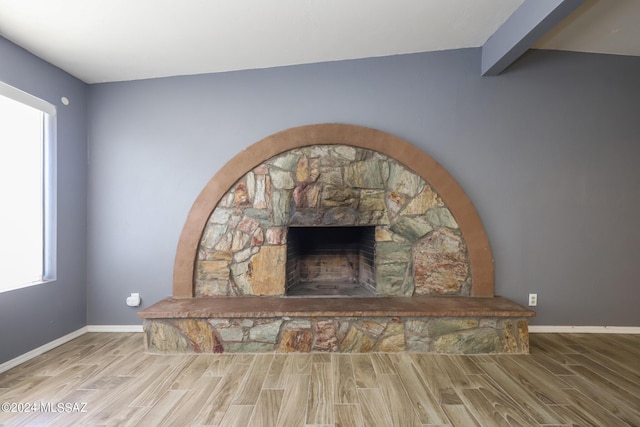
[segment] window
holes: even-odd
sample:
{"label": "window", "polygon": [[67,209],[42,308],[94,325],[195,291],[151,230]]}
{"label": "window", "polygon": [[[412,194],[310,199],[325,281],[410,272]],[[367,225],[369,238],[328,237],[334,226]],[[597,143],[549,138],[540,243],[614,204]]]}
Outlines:
{"label": "window", "polygon": [[0,269],[0,292],[16,289],[54,280],[55,274],[55,106],[0,82]]}

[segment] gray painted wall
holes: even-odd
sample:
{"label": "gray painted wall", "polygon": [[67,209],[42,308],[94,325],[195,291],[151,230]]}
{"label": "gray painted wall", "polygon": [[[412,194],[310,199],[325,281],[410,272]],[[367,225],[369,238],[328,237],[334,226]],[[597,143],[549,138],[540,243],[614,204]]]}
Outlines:
{"label": "gray painted wall", "polygon": [[[0,363],[4,362],[85,326],[86,322],[86,192],[87,165],[86,122],[86,85],[68,74],[56,68],[0,37],[0,80],[51,103],[57,107],[57,144],[58,162],[57,181],[58,185],[57,200],[57,281],[12,291],[0,294]],[[70,106],[65,106],[59,101],[63,95],[70,100]]]}
{"label": "gray painted wall", "polygon": [[240,150],[270,134],[293,126],[326,122],[341,122],[373,127],[397,135],[423,149],[450,171],[474,202],[485,225],[494,252],[496,267],[496,293],[524,304],[530,291],[540,295],[535,324],[639,326],[640,276],[640,172],[637,163],[640,158],[640,120],[640,58],[532,50],[499,77],[480,77],[480,49],[460,50],[227,73],[94,85],[89,88],[89,131],[88,324],[137,324],[136,310],[123,304],[130,292],[141,292],[144,307],[172,294],[172,270],[177,240],[191,204],[210,177]]}
{"label": "gray painted wall", "polygon": [[[0,364],[88,324],[137,324],[136,310],[126,307],[123,300],[131,292],[142,292],[144,307],[171,294],[171,279],[176,243],[189,208],[204,184],[221,166],[243,148],[268,135],[293,126],[325,122],[352,123],[381,129],[403,138],[425,150],[449,170],[473,200],[485,224],[496,259],[496,292],[524,304],[529,291],[540,294],[536,324],[640,326],[638,277],[640,272],[640,174],[636,165],[640,155],[638,111],[640,106],[640,58],[532,50],[499,77],[479,77],[479,49],[472,49],[217,74],[88,86],[0,37],[0,80],[48,101],[58,106],[58,279],[52,283],[0,294]],[[89,130],[90,167],[87,173],[87,125]],[[68,107],[59,103],[62,95],[72,100]]]}

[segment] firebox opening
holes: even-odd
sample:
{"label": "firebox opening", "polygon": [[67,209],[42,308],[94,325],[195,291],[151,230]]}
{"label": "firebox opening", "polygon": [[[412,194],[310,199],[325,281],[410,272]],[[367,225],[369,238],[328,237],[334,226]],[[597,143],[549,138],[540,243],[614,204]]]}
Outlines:
{"label": "firebox opening", "polygon": [[287,296],[375,296],[375,269],[374,265],[375,249],[375,226],[356,226],[354,227],[289,227],[287,235],[286,292]]}

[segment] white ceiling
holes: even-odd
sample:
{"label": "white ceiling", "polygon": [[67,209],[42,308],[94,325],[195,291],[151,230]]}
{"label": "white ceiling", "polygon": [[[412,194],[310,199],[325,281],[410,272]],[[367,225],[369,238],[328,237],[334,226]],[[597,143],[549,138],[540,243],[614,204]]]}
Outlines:
{"label": "white ceiling", "polygon": [[[96,83],[258,68],[481,46],[521,4],[522,0],[56,0],[0,0],[0,35],[88,83]],[[589,0],[542,40],[534,47],[541,48],[640,56],[640,0]]]}

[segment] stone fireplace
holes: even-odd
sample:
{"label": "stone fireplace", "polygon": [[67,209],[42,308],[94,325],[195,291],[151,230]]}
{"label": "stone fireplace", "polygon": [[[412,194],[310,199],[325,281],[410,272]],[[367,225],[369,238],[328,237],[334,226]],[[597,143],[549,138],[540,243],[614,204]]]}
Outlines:
{"label": "stone fireplace", "polygon": [[[306,146],[286,151],[263,162],[245,173],[224,195],[208,219],[199,244],[195,272],[195,296],[286,295],[287,286],[296,281],[317,282],[315,296],[343,279],[362,284],[375,296],[451,295],[469,296],[471,292],[471,272],[466,243],[452,212],[439,194],[421,176],[393,158],[366,148],[336,144]],[[286,262],[300,250],[305,256],[300,263]],[[363,266],[363,282],[359,281],[360,264]],[[370,262],[359,262],[365,252]],[[368,230],[368,237],[362,238],[363,230]],[[325,270],[324,279],[317,274]]]}
{"label": "stone fireplace", "polygon": [[527,319],[535,313],[494,295],[492,255],[479,216],[458,184],[437,162],[415,147],[398,138],[376,130],[349,125],[329,124],[299,127],[275,134],[242,151],[212,178],[193,205],[179,241],[174,270],[173,296],[139,313],[145,320],[147,348],[153,351],[350,351],[422,351],[452,353],[528,352]]}

